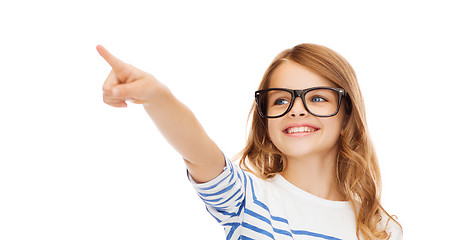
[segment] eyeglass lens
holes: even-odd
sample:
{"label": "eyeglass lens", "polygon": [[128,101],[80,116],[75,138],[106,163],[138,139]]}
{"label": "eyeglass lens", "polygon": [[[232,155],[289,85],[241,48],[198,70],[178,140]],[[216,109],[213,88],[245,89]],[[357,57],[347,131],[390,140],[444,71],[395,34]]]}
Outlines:
{"label": "eyeglass lens", "polygon": [[[328,116],[333,114],[337,111],[339,98],[339,95],[337,91],[330,89],[316,89],[310,91],[305,94],[305,104],[309,111],[315,115],[322,116]],[[261,94],[260,104],[260,108],[263,114],[269,117],[275,117],[283,115],[288,109],[292,100],[292,95],[290,92],[282,90],[270,90]]]}

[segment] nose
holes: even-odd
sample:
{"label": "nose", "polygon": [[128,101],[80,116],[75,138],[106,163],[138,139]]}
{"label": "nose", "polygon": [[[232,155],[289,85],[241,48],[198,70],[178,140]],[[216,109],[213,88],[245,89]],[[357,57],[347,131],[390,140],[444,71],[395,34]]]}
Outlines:
{"label": "nose", "polygon": [[295,99],[292,107],[289,113],[289,116],[292,117],[300,116],[304,116],[308,113],[304,106],[304,105],[301,98],[299,97]]}

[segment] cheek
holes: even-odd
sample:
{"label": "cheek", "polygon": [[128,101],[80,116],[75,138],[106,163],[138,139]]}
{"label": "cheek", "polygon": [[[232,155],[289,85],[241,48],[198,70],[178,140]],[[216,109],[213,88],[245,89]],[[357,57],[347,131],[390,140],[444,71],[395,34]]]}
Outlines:
{"label": "cheek", "polygon": [[342,130],[342,123],[341,119],[326,119],[323,121],[323,125],[326,131],[325,131],[329,138],[330,137],[334,139],[334,140],[337,139],[340,134]]}
{"label": "cheek", "polygon": [[276,128],[277,130],[276,126],[276,122],[275,124],[274,120],[268,120],[267,123],[268,132],[268,136],[271,141],[273,141],[273,139],[275,134]]}
{"label": "cheek", "polygon": [[281,131],[282,122],[280,118],[277,118],[273,119],[268,119],[267,122],[267,134],[269,138],[269,139],[276,147],[280,147],[280,142],[283,141],[283,134]]}

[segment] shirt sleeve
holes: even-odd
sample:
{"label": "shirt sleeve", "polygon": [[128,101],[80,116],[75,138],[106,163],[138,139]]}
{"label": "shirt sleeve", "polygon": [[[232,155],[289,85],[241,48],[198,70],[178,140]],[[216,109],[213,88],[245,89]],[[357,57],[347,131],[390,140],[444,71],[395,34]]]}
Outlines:
{"label": "shirt sleeve", "polygon": [[225,158],[226,165],[222,173],[211,181],[204,183],[196,183],[188,172],[188,178],[197,192],[199,196],[204,202],[209,213],[222,225],[226,225],[233,223],[240,222],[240,216],[244,206],[245,198],[245,187],[244,180],[246,177],[244,171],[232,163],[229,159]]}

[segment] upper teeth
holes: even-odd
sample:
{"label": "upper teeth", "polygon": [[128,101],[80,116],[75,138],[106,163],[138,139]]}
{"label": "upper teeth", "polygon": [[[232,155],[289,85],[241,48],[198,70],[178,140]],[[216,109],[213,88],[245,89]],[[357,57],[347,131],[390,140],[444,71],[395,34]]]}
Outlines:
{"label": "upper teeth", "polygon": [[290,133],[305,132],[312,132],[316,130],[314,128],[303,126],[305,127],[295,127],[287,129],[287,132]]}

